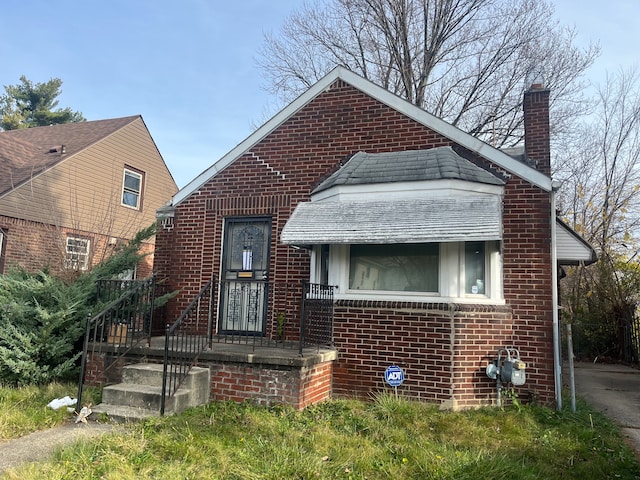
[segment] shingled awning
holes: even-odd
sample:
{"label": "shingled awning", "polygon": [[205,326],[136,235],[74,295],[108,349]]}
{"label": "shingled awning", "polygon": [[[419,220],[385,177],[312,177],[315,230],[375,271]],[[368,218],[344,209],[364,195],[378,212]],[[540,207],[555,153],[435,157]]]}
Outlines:
{"label": "shingled awning", "polygon": [[298,205],[282,230],[281,240],[284,244],[295,245],[376,243],[381,244],[472,241],[498,240],[502,238],[501,197],[496,195],[468,195],[464,197],[438,197],[359,201],[331,201],[303,202]]}

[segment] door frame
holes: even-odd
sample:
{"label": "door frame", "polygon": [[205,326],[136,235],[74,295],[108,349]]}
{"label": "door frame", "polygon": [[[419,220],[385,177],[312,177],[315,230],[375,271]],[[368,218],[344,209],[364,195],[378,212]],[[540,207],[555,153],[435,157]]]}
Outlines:
{"label": "door frame", "polygon": [[[272,229],[273,221],[271,216],[235,216],[225,217],[223,225],[221,266],[221,280],[218,313],[217,330],[219,334],[226,335],[259,336],[266,336],[269,295],[269,278]],[[263,255],[263,264],[266,268],[255,270],[244,270],[236,268],[230,268],[229,249],[233,247],[230,230],[234,224],[262,224],[264,228],[264,241],[265,251]],[[243,307],[250,308],[251,302],[249,298],[253,298],[256,309],[254,313],[258,313],[261,317],[261,325],[255,329],[244,328],[247,324],[246,318],[240,318],[238,328],[230,328],[227,316],[229,302],[229,290],[232,286],[237,300],[244,302]],[[253,258],[251,262],[253,268]]]}

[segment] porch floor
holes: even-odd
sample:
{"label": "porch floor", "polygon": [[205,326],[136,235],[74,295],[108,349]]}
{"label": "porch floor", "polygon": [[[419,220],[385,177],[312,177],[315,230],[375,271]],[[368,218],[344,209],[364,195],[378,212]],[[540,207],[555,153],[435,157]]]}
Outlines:
{"label": "porch floor", "polygon": [[[301,367],[309,367],[320,363],[337,360],[337,350],[329,347],[310,347],[304,348],[301,356],[297,347],[273,346],[268,346],[250,343],[227,343],[218,341],[214,339],[210,347],[199,355],[199,361],[218,361],[239,363],[292,366]],[[165,341],[165,336],[152,337],[148,345],[147,339],[141,340],[129,350],[128,354],[159,358],[163,358]],[[122,348],[115,345],[103,344],[103,351],[117,352],[122,353]]]}

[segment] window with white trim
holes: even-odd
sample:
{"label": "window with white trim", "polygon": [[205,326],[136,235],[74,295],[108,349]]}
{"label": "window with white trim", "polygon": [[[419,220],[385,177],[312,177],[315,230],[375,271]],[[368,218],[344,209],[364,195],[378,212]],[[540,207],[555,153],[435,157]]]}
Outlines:
{"label": "window with white trim", "polygon": [[66,249],[64,263],[65,269],[84,271],[88,269],[90,252],[90,240],[86,238],[67,236],[66,239]]}
{"label": "window with white trim", "polygon": [[439,246],[436,242],[422,244],[366,244],[350,246],[349,289],[354,290],[411,291],[418,292],[438,292]]}
{"label": "window with white trim", "polygon": [[464,247],[465,282],[465,294],[476,294],[485,295],[485,265],[486,261],[485,250],[485,242],[465,242]]}
{"label": "window with white trim", "polygon": [[415,301],[445,301],[485,303],[503,302],[502,281],[502,264],[500,248],[500,241],[474,241],[412,244],[356,245],[335,244],[330,246],[328,276],[328,282],[321,282],[321,251],[319,246],[313,250],[315,267],[312,271],[312,282],[326,283],[339,286],[335,298],[376,300],[381,299],[391,299]]}
{"label": "window with white trim", "polygon": [[144,176],[143,172],[135,171],[129,168],[124,168],[122,196],[121,205],[139,210],[141,206],[143,183]]}

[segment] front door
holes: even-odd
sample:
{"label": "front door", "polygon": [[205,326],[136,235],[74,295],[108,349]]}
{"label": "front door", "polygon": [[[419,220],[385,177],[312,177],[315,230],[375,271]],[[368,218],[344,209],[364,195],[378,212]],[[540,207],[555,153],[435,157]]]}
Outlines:
{"label": "front door", "polygon": [[267,218],[232,218],[226,220],[223,257],[223,282],[221,290],[221,312],[218,328],[220,333],[226,334],[231,333],[253,335],[261,335],[265,334],[268,287],[269,251],[271,220]]}

